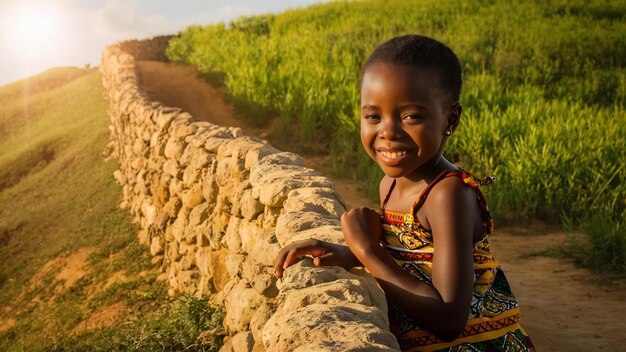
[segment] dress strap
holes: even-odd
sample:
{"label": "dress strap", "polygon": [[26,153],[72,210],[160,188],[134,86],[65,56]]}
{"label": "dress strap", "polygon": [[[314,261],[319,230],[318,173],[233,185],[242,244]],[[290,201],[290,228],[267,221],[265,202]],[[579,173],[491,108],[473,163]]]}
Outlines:
{"label": "dress strap", "polygon": [[456,170],[444,170],[432,181],[427,186],[421,193],[411,209],[411,215],[416,219],[416,213],[424,203],[428,195],[434,186],[440,181],[451,176],[459,176],[463,182],[474,189],[480,209],[484,227],[486,233],[491,233],[493,229],[493,220],[490,214],[484,197],[479,187],[481,185],[486,185],[495,181],[495,177],[489,176],[481,180],[465,170],[459,168]]}
{"label": "dress strap", "polygon": [[384,211],[384,209],[390,197],[391,193],[394,188],[396,184],[396,179],[393,179],[392,183],[386,195],[381,207],[381,216],[383,215]]}
{"label": "dress strap", "polygon": [[[392,183],[383,201],[381,208],[381,215],[383,214],[384,210],[392,191],[394,188],[396,184],[396,179],[393,179]],[[422,191],[418,199],[420,199],[424,196],[425,198],[424,192],[429,189],[429,187],[437,181],[438,183],[438,179],[445,175],[445,174],[447,170],[444,170]],[[416,205],[414,204],[413,208]]]}

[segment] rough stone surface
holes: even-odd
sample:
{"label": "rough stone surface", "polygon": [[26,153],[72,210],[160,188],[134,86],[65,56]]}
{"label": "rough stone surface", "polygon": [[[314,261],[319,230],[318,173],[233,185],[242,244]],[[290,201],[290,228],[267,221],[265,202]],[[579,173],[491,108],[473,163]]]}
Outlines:
{"label": "rough stone surface", "polygon": [[209,299],[211,304],[222,306],[226,311],[223,328],[227,335],[221,351],[398,351],[397,341],[389,331],[385,296],[375,280],[363,269],[354,269],[349,272],[340,267],[315,267],[310,258],[301,258],[285,271],[283,279],[276,281],[273,270],[273,262],[282,246],[296,240],[314,238],[343,244],[339,218],[345,210],[345,203],[328,178],[304,166],[304,160],[296,153],[282,152],[260,139],[243,135],[241,128],[219,126],[195,119],[190,113],[149,100],[139,86],[135,60],[166,60],[164,51],[171,36],[138,41],[133,40],[111,45],[104,50],[100,67],[110,113],[110,141],[102,155],[118,160],[119,168],[112,175],[122,188],[120,207],[129,211],[134,222],[140,226],[137,238],[153,256],[152,263],[163,270],[158,279],[169,283],[168,295],[186,292]]}

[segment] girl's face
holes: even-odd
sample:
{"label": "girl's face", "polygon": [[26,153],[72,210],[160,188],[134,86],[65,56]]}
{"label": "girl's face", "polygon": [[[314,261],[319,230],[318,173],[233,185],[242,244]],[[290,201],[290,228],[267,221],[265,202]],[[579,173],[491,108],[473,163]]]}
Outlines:
{"label": "girl's face", "polygon": [[440,87],[438,75],[431,69],[383,63],[374,63],[367,68],[363,75],[361,87],[361,140],[370,157],[376,161],[386,175],[393,178],[416,176],[421,179],[427,171],[424,166],[428,162],[439,158],[448,136],[445,135],[446,129],[455,129],[460,115],[460,107],[451,109],[448,102],[448,96]]}

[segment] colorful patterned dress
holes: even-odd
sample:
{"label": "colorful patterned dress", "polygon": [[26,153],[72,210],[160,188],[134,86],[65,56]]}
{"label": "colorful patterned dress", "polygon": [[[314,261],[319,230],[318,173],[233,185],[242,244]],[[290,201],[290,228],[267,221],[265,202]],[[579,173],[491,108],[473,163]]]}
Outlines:
{"label": "colorful patterned dress", "polygon": [[432,262],[434,246],[431,232],[422,226],[415,217],[416,212],[422,205],[433,186],[446,177],[457,176],[474,189],[481,209],[484,231],[483,238],[474,244],[474,288],[469,315],[465,330],[458,338],[451,342],[444,342],[419,326],[398,308],[389,301],[389,315],[391,332],[396,336],[403,351],[534,351],[533,345],[526,332],[519,324],[520,314],[518,303],[511,291],[509,284],[496,259],[491,255],[487,235],[492,232],[493,222],[480,189],[479,185],[491,183],[494,179],[489,177],[482,181],[465,171],[460,169],[455,171],[443,171],[423,191],[409,213],[385,210],[385,206],[395,185],[394,180],[382,205],[381,212],[381,220],[383,228],[382,244],[402,268],[418,279],[432,286]]}

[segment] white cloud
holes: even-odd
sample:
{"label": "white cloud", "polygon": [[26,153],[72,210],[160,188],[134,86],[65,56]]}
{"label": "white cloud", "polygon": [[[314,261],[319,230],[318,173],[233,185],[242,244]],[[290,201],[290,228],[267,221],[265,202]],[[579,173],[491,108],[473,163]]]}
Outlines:
{"label": "white cloud", "polygon": [[91,32],[101,38],[116,40],[124,39],[141,38],[159,34],[166,34],[174,32],[180,29],[180,24],[159,14],[150,14],[141,12],[136,1],[108,0],[102,6],[88,15],[90,19],[89,24],[92,30]]}

